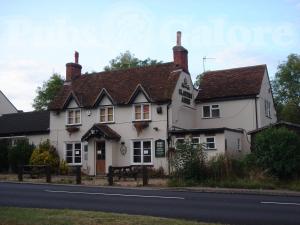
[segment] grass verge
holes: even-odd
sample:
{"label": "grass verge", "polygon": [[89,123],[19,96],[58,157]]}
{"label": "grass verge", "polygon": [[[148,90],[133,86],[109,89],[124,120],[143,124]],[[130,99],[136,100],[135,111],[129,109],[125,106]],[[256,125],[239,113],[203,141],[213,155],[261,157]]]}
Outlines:
{"label": "grass verge", "polygon": [[105,225],[170,225],[214,225],[210,223],[202,223],[190,221],[175,219],[171,219],[147,216],[139,216],[123,214],[107,213],[101,212],[87,211],[71,210],[63,209],[65,210],[49,209],[23,208],[6,207],[0,207],[0,225],[48,225],[50,224],[63,225]]}

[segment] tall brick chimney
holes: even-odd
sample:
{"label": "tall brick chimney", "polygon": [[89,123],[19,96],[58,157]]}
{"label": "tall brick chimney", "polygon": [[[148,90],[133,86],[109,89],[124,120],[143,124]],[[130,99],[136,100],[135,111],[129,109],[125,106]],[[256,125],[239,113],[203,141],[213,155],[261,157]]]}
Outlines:
{"label": "tall brick chimney", "polygon": [[188,68],[188,51],[182,46],[181,45],[181,32],[179,31],[178,30],[177,35],[176,46],[173,47],[173,52],[174,64],[181,68],[186,72],[189,73]]}
{"label": "tall brick chimney", "polygon": [[81,71],[82,67],[78,62],[79,58],[79,54],[76,50],[75,52],[75,63],[67,63],[66,66],[66,80],[67,82],[70,81],[74,80],[79,77],[81,76]]}

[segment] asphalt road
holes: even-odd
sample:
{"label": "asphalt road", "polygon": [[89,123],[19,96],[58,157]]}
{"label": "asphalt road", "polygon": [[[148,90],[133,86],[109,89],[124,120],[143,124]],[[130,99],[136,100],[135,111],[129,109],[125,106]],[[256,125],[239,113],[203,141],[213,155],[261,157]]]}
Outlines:
{"label": "asphalt road", "polygon": [[266,196],[259,195],[207,193],[161,190],[143,190],[119,188],[110,188],[73,186],[38,184],[28,184],[6,183],[0,182],[0,206],[32,207],[37,208],[75,209],[99,211],[155,216],[175,218],[180,218],[210,222],[215,222],[231,224],[260,225],[287,225],[291,224],[300,225],[300,197]]}

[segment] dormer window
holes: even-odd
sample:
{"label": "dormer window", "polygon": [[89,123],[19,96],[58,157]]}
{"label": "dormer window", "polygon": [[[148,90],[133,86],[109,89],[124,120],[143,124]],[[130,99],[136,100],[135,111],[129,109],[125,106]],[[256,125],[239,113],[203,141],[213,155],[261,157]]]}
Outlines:
{"label": "dormer window", "polygon": [[151,119],[151,115],[150,111],[151,107],[150,104],[146,103],[148,104],[138,104],[134,105],[134,120],[137,121],[149,120]]}
{"label": "dormer window", "polygon": [[69,109],[67,112],[67,125],[77,125],[81,124],[81,109]]}
{"label": "dormer window", "polygon": [[100,110],[100,123],[110,123],[114,122],[114,107],[112,106],[108,106],[104,107],[101,107]]}

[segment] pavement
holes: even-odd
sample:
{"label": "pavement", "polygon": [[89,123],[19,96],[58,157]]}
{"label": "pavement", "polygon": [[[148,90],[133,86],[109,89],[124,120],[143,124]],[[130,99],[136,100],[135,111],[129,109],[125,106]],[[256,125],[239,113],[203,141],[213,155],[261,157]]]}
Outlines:
{"label": "pavement", "polygon": [[214,192],[194,190],[175,190],[146,188],[96,187],[92,187],[69,185],[35,184],[22,183],[0,182],[0,206],[9,206],[39,208],[74,209],[99,211],[131,214],[138,215],[147,215],[174,218],[179,218],[199,221],[231,224],[260,225],[296,225],[300,224],[300,196],[276,195],[269,195],[250,193],[218,193]]}

